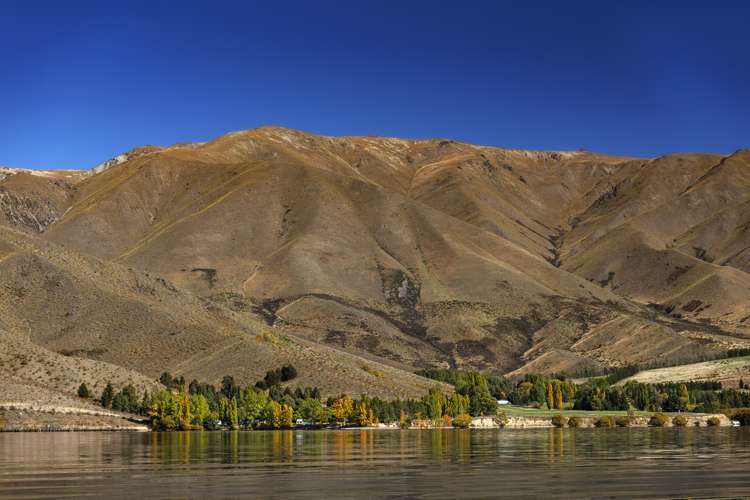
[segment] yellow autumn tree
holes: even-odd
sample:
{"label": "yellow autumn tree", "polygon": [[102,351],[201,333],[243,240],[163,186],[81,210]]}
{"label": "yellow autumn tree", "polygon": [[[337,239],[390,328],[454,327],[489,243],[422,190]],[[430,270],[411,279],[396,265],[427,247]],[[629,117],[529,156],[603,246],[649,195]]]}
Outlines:
{"label": "yellow autumn tree", "polygon": [[351,416],[353,412],[353,400],[347,395],[345,394],[338,397],[332,404],[332,412],[334,417],[339,424],[345,424]]}
{"label": "yellow autumn tree", "polygon": [[563,400],[563,396],[562,391],[561,384],[557,383],[555,387],[555,408],[558,409],[562,410],[564,405]]}
{"label": "yellow autumn tree", "polygon": [[549,409],[552,409],[554,406],[554,396],[553,387],[551,382],[548,382],[546,386],[546,401]]}
{"label": "yellow autumn tree", "polygon": [[280,408],[279,421],[279,428],[288,429],[293,427],[294,423],[294,411],[292,407],[283,403]]}

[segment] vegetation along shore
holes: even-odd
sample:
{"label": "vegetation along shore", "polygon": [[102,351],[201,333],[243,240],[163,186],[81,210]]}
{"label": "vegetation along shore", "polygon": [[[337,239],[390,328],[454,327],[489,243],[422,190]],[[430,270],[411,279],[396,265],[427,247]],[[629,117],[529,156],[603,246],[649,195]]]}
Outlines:
{"label": "vegetation along shore", "polygon": [[626,367],[602,376],[576,380],[562,376],[547,377],[530,373],[515,379],[472,371],[448,369],[423,369],[416,374],[435,381],[435,386],[419,399],[385,399],[363,395],[355,397],[345,394],[324,397],[317,387],[292,387],[298,375],[295,367],[289,364],[267,372],[264,378],[251,385],[241,387],[232,376],[225,376],[219,386],[165,373],[159,379],[160,390],[140,392],[131,384],[117,389],[109,383],[99,396],[91,394],[85,382],[78,387],[77,396],[88,407],[66,407],[5,403],[0,406],[0,430],[12,431],[124,430],[139,431],[233,430],[359,428],[423,429],[430,428],[646,427],[729,426],[734,421],[750,425],[750,394],[742,382],[741,388],[723,388],[719,382],[697,382],[652,384],[623,379],[632,375],[634,370]]}

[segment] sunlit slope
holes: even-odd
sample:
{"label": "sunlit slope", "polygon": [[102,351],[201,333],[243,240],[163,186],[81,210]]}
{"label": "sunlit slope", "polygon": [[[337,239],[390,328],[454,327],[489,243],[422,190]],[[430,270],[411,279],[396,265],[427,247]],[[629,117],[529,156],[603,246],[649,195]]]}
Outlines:
{"label": "sunlit slope", "polygon": [[[18,377],[32,379],[59,390],[69,390],[84,378],[95,387],[106,382],[153,380],[163,371],[214,382],[229,373],[245,384],[262,378],[265,371],[292,362],[300,373],[299,384],[317,385],[325,392],[362,391],[374,394],[401,396],[420,393],[428,387],[429,381],[372,360],[367,360],[276,332],[254,315],[240,315],[215,303],[181,290],[163,278],[112,263],[105,263],[24,234],[0,227],[0,272],[3,282],[0,292],[3,343],[8,347],[3,367]],[[362,368],[370,364],[377,376]],[[123,369],[129,370],[130,375],[118,373]],[[34,364],[22,363],[28,357]]]}

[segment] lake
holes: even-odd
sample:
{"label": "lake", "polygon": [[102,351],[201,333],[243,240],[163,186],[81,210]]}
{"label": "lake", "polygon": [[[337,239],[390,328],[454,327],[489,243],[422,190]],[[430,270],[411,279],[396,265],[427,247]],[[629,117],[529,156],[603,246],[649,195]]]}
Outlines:
{"label": "lake", "polygon": [[528,498],[619,497],[750,497],[750,428],[617,428],[613,429],[388,430],[153,433],[0,433],[0,498],[55,497],[192,498],[217,497],[306,498],[453,498],[524,497]]}

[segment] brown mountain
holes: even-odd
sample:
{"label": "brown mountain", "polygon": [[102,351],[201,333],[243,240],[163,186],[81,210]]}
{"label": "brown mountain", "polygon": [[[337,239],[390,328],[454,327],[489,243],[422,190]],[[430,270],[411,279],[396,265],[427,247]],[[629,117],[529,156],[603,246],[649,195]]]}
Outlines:
{"label": "brown mountain", "polygon": [[257,379],[266,369],[290,361],[301,367],[302,383],[316,383],[331,392],[345,390],[394,395],[416,395],[430,383],[407,373],[422,366],[474,367],[504,373],[573,371],[606,365],[687,359],[750,341],[750,151],[726,156],[685,154],[649,159],[612,157],[588,152],[533,152],[477,146],[446,140],[407,140],[372,137],[323,137],[274,126],[226,135],[208,143],[138,148],[87,172],[0,172],[0,249],[0,306],[8,315],[0,329],[56,356],[121,368],[153,379],[162,369],[215,381],[227,371],[247,382]]}

